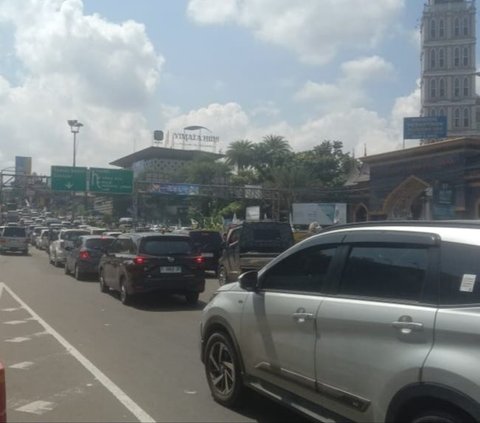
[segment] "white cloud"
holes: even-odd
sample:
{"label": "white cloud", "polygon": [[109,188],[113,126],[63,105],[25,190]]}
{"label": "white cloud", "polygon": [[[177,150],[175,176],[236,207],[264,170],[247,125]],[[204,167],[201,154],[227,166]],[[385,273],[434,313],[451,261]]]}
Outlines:
{"label": "white cloud", "polygon": [[14,29],[14,48],[16,59],[21,64],[23,79],[15,86],[0,75],[0,150],[8,161],[15,155],[33,155],[33,167],[36,172],[48,173],[50,164],[71,164],[72,149],[71,136],[66,120],[74,118],[80,120],[85,125],[80,132],[79,165],[106,166],[105,160],[112,160],[132,151],[133,138],[137,139],[137,145],[148,144],[151,139],[143,113],[153,99],[164,59],[157,54],[142,25],[132,21],[116,24],[109,22],[97,15],[84,15],[82,0],[3,0],[0,4],[0,23],[4,22]]}
{"label": "white cloud", "polygon": [[259,0],[190,0],[186,11],[190,19],[200,24],[216,24],[233,22],[250,30],[261,40],[286,48],[297,54],[301,61],[316,64],[325,64],[332,60],[340,50],[367,50],[376,46],[399,16],[405,4],[405,0],[378,0],[372,1],[356,0]]}
{"label": "white cloud", "polygon": [[206,126],[222,138],[220,148],[225,151],[229,143],[238,139],[249,139],[255,141],[260,141],[264,135],[275,134],[286,136],[294,150],[298,151],[310,149],[319,144],[326,139],[343,141],[345,153],[354,151],[357,157],[362,156],[365,145],[369,155],[395,150],[400,148],[402,144],[402,135],[401,130],[403,117],[418,115],[420,100],[419,88],[407,96],[398,98],[388,118],[383,118],[377,113],[362,107],[351,107],[340,110],[330,111],[296,126],[281,120],[266,126],[256,125],[254,113],[245,111],[238,103],[215,104],[177,116],[169,121],[168,126],[171,130],[177,130],[189,125],[195,124]]}
{"label": "white cloud", "polygon": [[308,81],[295,93],[294,97],[295,101],[310,102],[315,103],[315,107],[320,110],[334,110],[339,111],[354,107],[365,107],[369,102],[370,98],[367,93],[366,88],[369,85],[374,85],[378,87],[379,82],[391,78],[396,74],[393,65],[382,58],[377,56],[372,56],[349,61],[341,65],[341,74],[338,79],[334,84],[322,83],[317,83],[312,81]]}

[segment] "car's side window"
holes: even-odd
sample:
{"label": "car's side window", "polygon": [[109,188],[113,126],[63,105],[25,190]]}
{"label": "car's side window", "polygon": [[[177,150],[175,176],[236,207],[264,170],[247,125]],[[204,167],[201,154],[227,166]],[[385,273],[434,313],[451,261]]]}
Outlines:
{"label": "car's side window", "polygon": [[440,284],[440,304],[445,305],[455,305],[480,304],[480,246],[468,245],[445,242],[443,242],[441,247]]}
{"label": "car's side window", "polygon": [[129,253],[131,240],[127,238],[122,238],[114,241],[110,249],[113,253],[127,254]]}
{"label": "car's side window", "polygon": [[347,259],[340,283],[339,290],[340,295],[364,297],[382,299],[391,299],[411,301],[419,301],[422,293],[423,286],[426,276],[428,264],[428,248],[396,245],[397,246],[353,246]]}
{"label": "car's side window", "polygon": [[262,289],[269,290],[282,290],[319,293],[323,292],[327,281],[327,276],[329,268],[336,251],[336,246],[316,246],[302,250],[291,255],[282,260],[266,272],[262,279]]}

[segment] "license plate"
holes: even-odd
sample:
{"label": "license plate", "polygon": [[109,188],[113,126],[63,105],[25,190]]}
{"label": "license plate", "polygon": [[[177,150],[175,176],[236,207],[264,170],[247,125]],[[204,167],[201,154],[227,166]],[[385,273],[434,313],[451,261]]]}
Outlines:
{"label": "license plate", "polygon": [[214,256],[214,254],[212,253],[202,253],[201,256],[203,257],[210,258]]}
{"label": "license plate", "polygon": [[160,268],[160,272],[163,273],[181,273],[182,270],[180,266],[163,266],[161,267]]}

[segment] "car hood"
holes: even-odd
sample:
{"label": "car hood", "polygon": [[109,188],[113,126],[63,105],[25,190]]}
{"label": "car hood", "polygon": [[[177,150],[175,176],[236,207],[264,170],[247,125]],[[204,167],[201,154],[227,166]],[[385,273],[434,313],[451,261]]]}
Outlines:
{"label": "car hood", "polygon": [[239,282],[235,282],[233,283],[229,283],[222,286],[218,288],[217,292],[223,292],[235,290],[236,291],[243,291],[243,290],[240,286]]}

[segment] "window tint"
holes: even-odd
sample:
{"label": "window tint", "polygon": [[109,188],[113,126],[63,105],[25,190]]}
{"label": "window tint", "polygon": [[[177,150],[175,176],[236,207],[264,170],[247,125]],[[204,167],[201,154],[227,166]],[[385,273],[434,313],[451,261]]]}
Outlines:
{"label": "window tint", "polygon": [[67,241],[72,241],[76,240],[79,236],[88,234],[88,232],[84,231],[70,231],[68,232],[64,232],[63,235],[63,239]]}
{"label": "window tint", "polygon": [[195,232],[190,232],[190,236],[194,244],[200,247],[201,251],[206,252],[214,252],[221,249],[222,238],[219,232],[199,231],[193,231]]}
{"label": "window tint", "polygon": [[25,228],[21,227],[5,227],[4,231],[3,232],[3,236],[8,237],[13,237],[22,238],[26,237],[26,233]]}
{"label": "window tint", "polygon": [[336,250],[334,247],[328,248],[312,247],[293,254],[283,260],[270,269],[264,277],[262,283],[262,288],[267,289],[287,290],[309,292],[322,292],[326,284],[326,278],[328,269]]}
{"label": "window tint", "polygon": [[132,247],[133,242],[129,239],[127,238],[123,238],[121,239],[117,239],[112,245],[111,251],[114,253],[130,254],[134,254],[135,252]]}
{"label": "window tint", "polygon": [[86,244],[86,248],[99,250],[107,248],[111,245],[113,240],[111,239],[106,238],[100,239],[102,238],[94,239],[96,238],[92,239],[88,239],[85,244]]}
{"label": "window tint", "polygon": [[242,230],[240,242],[241,244],[240,249],[245,252],[248,251],[264,252],[279,253],[284,251],[293,245],[293,238],[290,226],[281,224],[277,225],[265,224],[259,224],[257,225],[246,225]]}
{"label": "window tint", "polygon": [[[440,303],[444,305],[455,305],[480,303],[480,247],[446,242],[442,244],[441,261],[440,270],[441,268],[440,283]],[[475,277],[473,284],[472,291],[465,284],[461,285],[465,275],[470,275]],[[472,278],[467,276],[467,279]]]}
{"label": "window tint", "polygon": [[353,247],[348,258],[341,281],[340,294],[357,296],[415,301],[419,300],[426,272],[428,260],[428,252],[427,248],[403,247],[383,247],[377,246],[363,247]]}
{"label": "window tint", "polygon": [[152,255],[164,255],[183,254],[188,255],[192,253],[191,243],[187,239],[173,238],[147,238],[142,241],[140,248],[140,252],[145,254]]}

